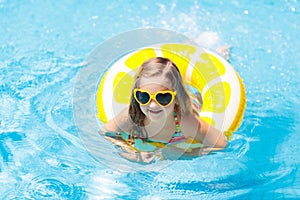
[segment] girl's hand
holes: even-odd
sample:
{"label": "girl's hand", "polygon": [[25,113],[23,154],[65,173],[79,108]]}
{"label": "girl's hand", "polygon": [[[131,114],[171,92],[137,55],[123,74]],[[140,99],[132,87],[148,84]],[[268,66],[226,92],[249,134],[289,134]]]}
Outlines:
{"label": "girl's hand", "polygon": [[119,152],[120,155],[126,159],[130,161],[139,162],[137,163],[145,164],[149,164],[155,161],[156,156],[155,152],[133,152],[135,151],[130,152],[126,151],[128,152]]}

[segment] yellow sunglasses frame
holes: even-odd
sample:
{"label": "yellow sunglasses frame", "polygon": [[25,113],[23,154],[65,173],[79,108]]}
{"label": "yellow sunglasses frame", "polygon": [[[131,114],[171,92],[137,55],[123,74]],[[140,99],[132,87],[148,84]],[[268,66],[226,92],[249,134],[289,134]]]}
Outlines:
{"label": "yellow sunglasses frame", "polygon": [[[176,91],[166,90],[162,91],[158,91],[154,94],[151,94],[149,91],[137,88],[135,88],[134,91],[134,97],[137,102],[141,105],[143,106],[147,105],[151,102],[152,98],[156,103],[162,107],[166,107],[170,105],[174,100],[177,93]],[[166,105],[162,105],[156,100],[156,96],[159,94],[167,94],[165,93],[170,93],[172,98],[170,102]],[[136,96],[137,91],[138,92],[143,92],[147,93],[150,97],[147,103],[144,104],[140,102]]]}

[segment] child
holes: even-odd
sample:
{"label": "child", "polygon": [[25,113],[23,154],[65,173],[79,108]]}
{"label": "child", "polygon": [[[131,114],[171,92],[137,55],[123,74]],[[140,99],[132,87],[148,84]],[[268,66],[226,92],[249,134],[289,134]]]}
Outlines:
{"label": "child", "polygon": [[166,58],[157,57],[144,62],[136,76],[133,88],[129,107],[123,111],[113,119],[109,121],[104,125],[105,135],[107,139],[115,143],[121,147],[127,152],[120,153],[125,157],[131,160],[142,162],[150,162],[157,156],[165,158],[163,152],[171,149],[178,152],[187,153],[196,152],[189,147],[183,148],[181,144],[188,140],[193,141],[188,144],[195,144],[195,141],[199,144],[196,149],[211,148],[218,148],[223,149],[227,144],[226,138],[222,132],[209,125],[199,118],[198,113],[194,110],[191,102],[191,98],[186,89],[178,68],[172,61]]}

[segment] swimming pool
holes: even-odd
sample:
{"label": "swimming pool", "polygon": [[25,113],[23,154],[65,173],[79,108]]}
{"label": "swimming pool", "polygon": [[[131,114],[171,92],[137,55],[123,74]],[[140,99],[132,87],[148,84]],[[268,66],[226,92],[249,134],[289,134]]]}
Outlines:
{"label": "swimming pool", "polygon": [[[0,5],[0,137],[0,199],[159,199],[269,199],[300,198],[299,152],[300,104],[299,85],[300,43],[298,39],[300,2],[296,0],[237,1],[167,1],[135,2],[121,6],[121,1],[88,1],[84,3],[80,1],[66,1],[58,3],[51,1],[26,1],[12,2],[1,0]],[[191,160],[180,160],[159,171],[142,170],[124,173],[110,168],[95,159],[86,149],[79,137],[73,117],[73,93],[76,77],[88,55],[100,44],[115,35],[141,27],[155,27],[177,31],[204,45],[213,48],[220,44],[228,44],[232,46],[230,61],[244,80],[247,92],[247,107],[242,125],[235,134],[228,148],[221,152]]]}

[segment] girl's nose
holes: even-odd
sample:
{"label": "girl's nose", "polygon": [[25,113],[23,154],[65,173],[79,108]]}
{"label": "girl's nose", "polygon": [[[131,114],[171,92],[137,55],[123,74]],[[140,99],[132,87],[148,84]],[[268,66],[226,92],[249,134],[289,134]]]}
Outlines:
{"label": "girl's nose", "polygon": [[147,105],[152,108],[159,106],[156,102],[155,100],[151,99],[150,103]]}

